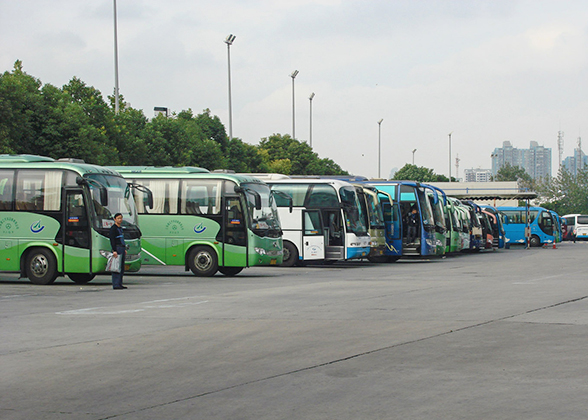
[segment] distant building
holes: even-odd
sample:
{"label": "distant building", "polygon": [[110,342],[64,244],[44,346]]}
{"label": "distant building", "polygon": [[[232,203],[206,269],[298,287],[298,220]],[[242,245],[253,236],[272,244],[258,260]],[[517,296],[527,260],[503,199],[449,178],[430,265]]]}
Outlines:
{"label": "distant building", "polygon": [[154,116],[157,117],[158,115],[162,115],[166,117],[169,117],[169,109],[166,107],[154,107]]}
{"label": "distant building", "polygon": [[566,158],[563,160],[562,164],[573,176],[577,175],[578,171],[588,168],[588,157],[579,147],[574,150],[574,155]]}
{"label": "distant building", "polygon": [[529,149],[518,149],[513,147],[510,141],[505,141],[502,148],[496,148],[492,154],[492,176],[496,176],[499,170],[508,163],[512,166],[517,166],[522,168],[534,179],[539,179],[547,176],[551,178],[551,165],[552,149],[539,146],[537,142],[531,140]]}
{"label": "distant building", "polygon": [[491,182],[492,173],[491,169],[481,169],[465,169],[464,174],[465,182]]}

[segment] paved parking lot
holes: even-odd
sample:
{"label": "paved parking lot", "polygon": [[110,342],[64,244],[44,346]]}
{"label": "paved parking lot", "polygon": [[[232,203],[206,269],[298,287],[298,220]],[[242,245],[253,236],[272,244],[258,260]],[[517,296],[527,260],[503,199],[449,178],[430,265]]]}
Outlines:
{"label": "paved parking lot", "polygon": [[588,412],[588,326],[588,286],[585,263],[588,243],[563,243],[556,249],[516,249],[430,260],[408,260],[384,266],[365,262],[301,268],[249,268],[237,277],[196,278],[179,268],[148,268],[125,279],[128,290],[112,291],[108,277],[100,276],[84,287],[61,278],[53,286],[35,286],[15,275],[0,273],[0,419],[475,419],[585,419]]}

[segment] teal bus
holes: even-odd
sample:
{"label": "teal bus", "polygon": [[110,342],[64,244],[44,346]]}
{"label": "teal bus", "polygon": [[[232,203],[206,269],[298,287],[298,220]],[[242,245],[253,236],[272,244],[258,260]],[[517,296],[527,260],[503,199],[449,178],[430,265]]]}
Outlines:
{"label": "teal bus", "polygon": [[206,169],[193,167],[112,167],[130,182],[145,186],[153,195],[153,207],[146,206],[146,191],[135,190],[135,197],[142,234],[142,265],[184,266],[185,270],[202,277],[213,276],[218,271],[227,276],[234,276],[246,267],[264,265],[278,265],[282,263],[283,253],[282,233],[274,197],[268,185],[256,178],[221,172],[210,172]]}
{"label": "teal bus", "polygon": [[137,215],[129,184],[116,171],[74,159],[64,159],[56,160],[46,157],[30,155],[0,155],[0,259],[2,263],[0,271],[19,272],[22,277],[28,277],[32,283],[42,285],[53,283],[58,276],[66,275],[76,283],[85,284],[97,275],[105,273],[107,254],[111,249],[108,231],[113,224],[113,214],[122,213],[124,238],[128,248],[125,263],[125,271],[138,271],[140,267],[140,232],[137,221]]}

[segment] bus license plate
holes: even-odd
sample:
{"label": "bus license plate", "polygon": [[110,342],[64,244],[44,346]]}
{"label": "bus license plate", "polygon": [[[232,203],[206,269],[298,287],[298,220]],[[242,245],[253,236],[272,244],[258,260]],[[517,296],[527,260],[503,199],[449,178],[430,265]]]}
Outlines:
{"label": "bus license plate", "polygon": [[270,265],[276,265],[277,263],[277,259],[271,259],[270,261]]}

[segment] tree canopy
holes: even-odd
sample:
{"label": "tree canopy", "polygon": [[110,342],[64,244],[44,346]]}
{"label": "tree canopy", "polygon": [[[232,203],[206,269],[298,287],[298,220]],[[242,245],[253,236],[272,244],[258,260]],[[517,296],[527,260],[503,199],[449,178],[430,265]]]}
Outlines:
{"label": "tree canopy", "polygon": [[[433,169],[428,168],[424,167],[420,167],[411,164],[407,164],[399,170],[394,174],[394,180],[412,180],[420,182],[446,182],[450,180],[444,175],[435,174]],[[451,180],[454,180],[453,176]]]}
{"label": "tree canopy", "polygon": [[89,163],[107,165],[197,166],[211,170],[225,169],[248,173],[277,172],[294,175],[314,174],[319,175],[348,174],[330,159],[321,159],[306,143],[302,143],[286,135],[275,134],[261,140],[257,146],[246,143],[238,138],[229,139],[220,118],[207,109],[196,116],[190,108],[168,117],[160,115],[150,120],[139,110],[128,106],[122,107],[118,115],[114,111],[114,98],[110,96],[107,103],[101,92],[76,77],[60,88],[42,82],[24,72],[22,62],[17,60],[12,71],[0,74],[0,153],[13,154],[34,154],[57,158],[66,157],[79,158]]}

